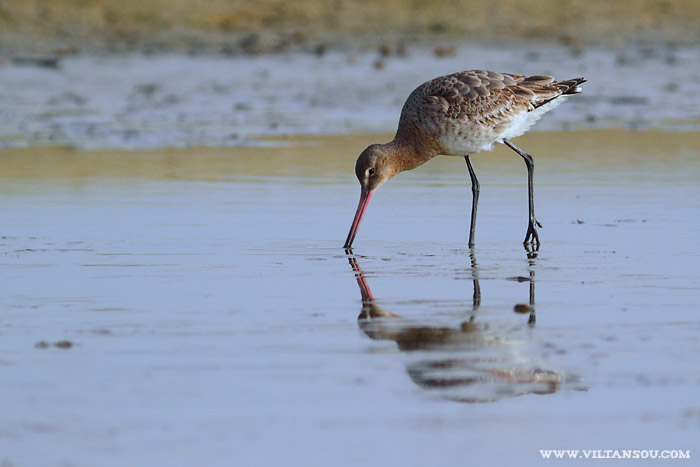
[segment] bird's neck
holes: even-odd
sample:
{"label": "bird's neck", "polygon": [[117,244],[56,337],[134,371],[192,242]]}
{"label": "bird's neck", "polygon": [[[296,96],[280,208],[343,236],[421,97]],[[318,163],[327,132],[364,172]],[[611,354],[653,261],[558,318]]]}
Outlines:
{"label": "bird's neck", "polygon": [[439,154],[438,150],[420,143],[420,139],[409,136],[408,137],[397,134],[394,140],[384,145],[384,149],[391,158],[399,172],[413,169],[423,164],[434,157]]}

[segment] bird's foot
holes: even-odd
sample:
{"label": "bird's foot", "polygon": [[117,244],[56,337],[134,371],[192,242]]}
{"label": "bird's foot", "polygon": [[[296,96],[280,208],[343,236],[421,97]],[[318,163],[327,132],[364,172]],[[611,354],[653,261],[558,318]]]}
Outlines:
{"label": "bird's foot", "polygon": [[525,245],[534,245],[538,248],[540,245],[540,241],[538,233],[535,226],[542,227],[542,225],[535,219],[531,219],[528,225],[528,228],[525,239],[523,243]]}

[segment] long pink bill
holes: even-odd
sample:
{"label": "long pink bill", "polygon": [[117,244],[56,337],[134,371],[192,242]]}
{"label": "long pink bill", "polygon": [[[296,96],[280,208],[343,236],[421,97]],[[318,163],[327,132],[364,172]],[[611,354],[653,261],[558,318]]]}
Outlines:
{"label": "long pink bill", "polygon": [[354,218],[347,238],[344,247],[346,249],[350,249],[357,233],[358,228],[367,208],[373,193],[373,190],[362,188],[361,195],[357,210]]}

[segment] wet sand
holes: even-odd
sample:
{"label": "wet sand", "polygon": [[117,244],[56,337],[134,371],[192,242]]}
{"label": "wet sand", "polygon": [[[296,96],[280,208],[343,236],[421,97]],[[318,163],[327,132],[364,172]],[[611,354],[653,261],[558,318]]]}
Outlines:
{"label": "wet sand", "polygon": [[466,248],[470,194],[464,161],[446,157],[398,177],[376,193],[350,255],[341,250],[360,193],[351,171],[358,151],[371,142],[387,140],[387,134],[277,139],[273,147],[164,149],[152,151],[79,151],[57,148],[3,149],[0,153],[0,227],[3,275],[0,392],[4,407],[0,430],[0,463],[11,465],[206,465],[316,464],[542,464],[539,449],[690,449],[694,453],[700,428],[698,341],[700,169],[698,132],[591,130],[527,134],[517,142],[535,156],[535,203],[543,245],[536,255],[523,249],[527,212],[525,167],[519,157],[504,148],[472,158],[482,186],[475,251]]}

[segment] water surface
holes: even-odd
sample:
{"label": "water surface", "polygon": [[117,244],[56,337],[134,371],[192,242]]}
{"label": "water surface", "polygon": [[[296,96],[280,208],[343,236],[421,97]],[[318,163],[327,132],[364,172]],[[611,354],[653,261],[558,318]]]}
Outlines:
{"label": "water surface", "polygon": [[[0,398],[5,401],[0,426],[0,460],[13,465],[133,465],[396,464],[536,464],[540,449],[690,449],[694,455],[700,428],[698,353],[700,265],[700,170],[698,133],[606,131],[539,133],[519,138],[519,145],[535,155],[536,216],[543,224],[541,250],[527,252],[521,245],[527,226],[526,174],[521,158],[504,148],[473,159],[482,188],[475,250],[466,248],[471,197],[465,165],[459,158],[443,158],[393,180],[375,194],[351,253],[341,250],[360,192],[351,170],[359,150],[386,134],[287,140],[272,148],[189,149],[130,152],[42,148],[0,151],[0,240],[3,283],[0,341]],[[69,340],[69,349],[54,346]]]}

